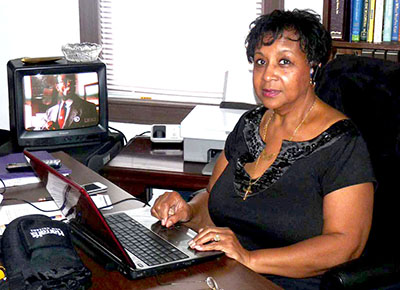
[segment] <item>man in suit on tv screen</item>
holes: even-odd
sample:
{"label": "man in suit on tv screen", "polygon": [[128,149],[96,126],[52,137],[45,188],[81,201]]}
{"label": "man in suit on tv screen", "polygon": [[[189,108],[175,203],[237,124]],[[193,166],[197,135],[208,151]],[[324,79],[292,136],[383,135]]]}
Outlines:
{"label": "man in suit on tv screen", "polygon": [[96,105],[92,103],[82,99],[77,95],[75,90],[76,86],[75,74],[66,74],[57,76],[57,80],[55,88],[58,93],[58,103],[46,110],[45,124],[43,129],[52,130],[67,129],[87,127],[96,125],[98,122],[98,113],[96,109]]}

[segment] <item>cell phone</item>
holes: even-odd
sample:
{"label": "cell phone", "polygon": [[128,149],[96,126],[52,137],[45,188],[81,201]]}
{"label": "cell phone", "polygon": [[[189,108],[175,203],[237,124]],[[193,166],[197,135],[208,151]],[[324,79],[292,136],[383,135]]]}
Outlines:
{"label": "cell phone", "polygon": [[86,191],[89,194],[95,194],[99,193],[106,192],[108,188],[107,186],[99,182],[94,182],[82,185],[81,185]]}

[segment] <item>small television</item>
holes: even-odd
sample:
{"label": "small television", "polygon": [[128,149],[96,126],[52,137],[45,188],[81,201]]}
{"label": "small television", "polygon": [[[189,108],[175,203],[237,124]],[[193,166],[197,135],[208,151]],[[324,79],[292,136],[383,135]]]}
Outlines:
{"label": "small television", "polygon": [[81,63],[72,63],[63,58],[49,62],[27,63],[20,59],[10,60],[7,65],[10,121],[10,129],[14,146],[19,148],[42,149],[52,149],[97,144],[108,138],[108,118],[106,72],[105,64],[100,61]]}

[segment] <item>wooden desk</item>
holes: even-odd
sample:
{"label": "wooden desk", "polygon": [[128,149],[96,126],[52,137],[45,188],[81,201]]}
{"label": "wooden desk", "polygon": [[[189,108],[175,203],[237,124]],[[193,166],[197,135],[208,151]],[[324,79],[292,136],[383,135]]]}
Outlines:
{"label": "wooden desk", "polygon": [[194,290],[209,289],[205,282],[207,277],[212,276],[217,282],[220,289],[231,290],[240,289],[253,290],[269,289],[274,290],[283,289],[269,280],[245,267],[233,260],[226,257],[222,257],[211,261],[192,266],[187,268],[166,273],[157,276],[144,279],[134,280],[128,280],[118,272],[106,270],[80,251],[80,254],[85,264],[92,272],[92,289],[140,289],[179,290],[183,289],[188,290]]}
{"label": "wooden desk", "polygon": [[182,144],[176,145],[166,145],[166,148],[161,145],[154,145],[148,137],[138,137],[131,140],[125,148],[112,160],[102,169],[101,174],[108,179],[133,195],[138,196],[144,196],[148,198],[149,193],[148,188],[155,188],[194,191],[207,187],[209,176],[202,175],[201,171],[205,165],[204,163],[184,162]]}
{"label": "wooden desk", "polygon": [[[114,271],[108,271],[94,261],[94,260],[78,249],[78,251],[84,263],[92,272],[92,281],[93,285],[91,289],[162,289],[166,290],[173,289],[207,289],[206,283],[197,281],[204,281],[209,276],[214,277],[218,283],[220,287],[226,290],[237,289],[282,289],[270,281],[233,260],[226,257],[222,257],[214,260],[188,267],[188,268],[174,271],[157,276],[138,280],[129,280],[118,272]],[[103,183],[108,186],[108,193],[112,201],[112,203],[131,196],[129,194],[112,183],[61,151],[53,155],[61,159],[63,163],[72,169],[71,177],[80,184],[96,181]],[[25,186],[10,188],[5,192],[5,197],[13,197],[35,201],[39,198],[49,196],[41,184],[32,184]],[[113,211],[117,211],[134,208],[142,206],[142,203],[137,201],[130,201],[114,206]],[[4,201],[5,205],[12,202]]]}

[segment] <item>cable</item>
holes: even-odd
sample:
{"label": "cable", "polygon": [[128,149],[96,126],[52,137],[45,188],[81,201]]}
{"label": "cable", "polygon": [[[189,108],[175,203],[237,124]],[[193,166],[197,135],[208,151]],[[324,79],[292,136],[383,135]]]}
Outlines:
{"label": "cable", "polygon": [[151,205],[147,202],[135,197],[131,197],[131,198],[122,199],[122,200],[116,202],[99,208],[101,210],[117,205],[124,202],[133,200],[134,201],[139,201],[143,203],[145,207],[146,206],[150,206]]}
{"label": "cable", "polygon": [[135,137],[139,137],[145,135],[143,134],[151,133],[151,131],[145,131],[141,133],[136,135]]}
{"label": "cable", "polygon": [[26,203],[30,205],[36,209],[42,212],[52,212],[61,211],[64,206],[65,208],[65,204],[63,204],[61,208],[59,208],[52,210],[45,210],[38,207],[31,202],[23,199],[15,198],[5,198],[2,200],[7,201],[13,201],[11,200],[17,201],[21,201]]}
{"label": "cable", "polygon": [[108,128],[117,132],[121,134],[123,138],[125,145],[128,143],[126,136],[122,133],[123,132],[115,128],[109,126]]}
{"label": "cable", "polygon": [[4,191],[0,192],[0,194],[4,194],[6,191],[6,186],[4,181],[2,181],[4,180],[0,178],[0,180],[3,186],[2,190],[3,188],[3,190]]}
{"label": "cable", "polygon": [[[2,200],[7,201],[21,201],[30,205],[36,209],[42,212],[51,212],[62,211],[65,207],[66,201],[66,197],[64,200],[63,204],[60,208],[52,210],[45,210],[38,207],[31,202],[23,199],[15,198],[5,198]],[[144,205],[145,206],[149,206],[151,205],[147,202],[135,197],[133,197],[129,198],[123,199],[114,203],[101,207],[98,209],[100,210],[114,206],[124,202],[133,200],[142,202]]]}
{"label": "cable", "polygon": [[[128,144],[129,146],[129,143],[126,137],[122,132],[122,131],[119,130],[113,127],[110,127],[109,125],[109,129],[113,130],[120,133],[123,137],[124,143],[125,143],[124,146],[125,148]],[[134,138],[142,136],[146,134],[151,133],[151,131],[145,131],[141,133],[136,135],[130,140],[129,141],[135,140],[134,139]]]}
{"label": "cable", "polygon": [[130,139],[128,143],[127,143],[125,147],[128,147],[131,143],[135,141],[135,138],[140,137],[148,133],[151,133],[151,131],[145,131],[141,133],[136,135],[132,138]]}

